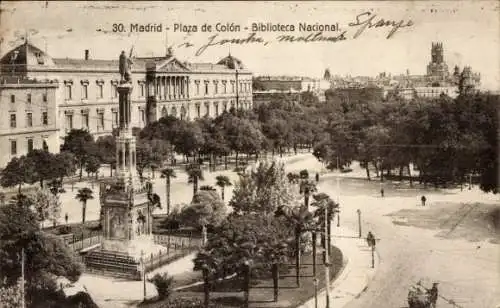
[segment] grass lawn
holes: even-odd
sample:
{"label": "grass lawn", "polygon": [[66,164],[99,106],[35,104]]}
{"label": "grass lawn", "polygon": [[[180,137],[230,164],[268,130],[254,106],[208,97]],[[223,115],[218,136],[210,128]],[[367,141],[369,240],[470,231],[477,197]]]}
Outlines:
{"label": "grass lawn", "polygon": [[[296,307],[302,304],[314,296],[313,271],[313,261],[312,254],[307,254],[302,257],[301,273],[300,277],[301,287],[297,287],[295,276],[295,264],[283,264],[280,268],[279,293],[278,302],[273,302],[273,294],[274,294],[272,278],[260,279],[252,278],[249,299],[250,297],[249,308],[266,307]],[[236,277],[212,285],[210,296],[211,303],[216,307],[226,308],[243,307],[244,303],[243,283],[241,278]],[[332,283],[343,267],[343,260],[341,251],[337,247],[332,247],[330,274],[330,279]],[[174,292],[173,298],[181,298],[198,299],[203,301],[203,284],[198,285]],[[197,280],[201,280],[201,273],[189,273],[181,276],[174,276],[174,281],[175,287],[182,285],[189,284]],[[317,277],[319,282],[318,293],[324,286],[324,267],[322,264],[322,255],[318,252],[317,261]],[[139,307],[155,308],[168,307],[165,301],[143,303]]]}

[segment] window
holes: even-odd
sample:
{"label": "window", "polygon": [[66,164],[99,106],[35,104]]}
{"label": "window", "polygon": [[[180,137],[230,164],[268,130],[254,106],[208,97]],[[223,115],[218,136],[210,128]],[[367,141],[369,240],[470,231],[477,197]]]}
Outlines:
{"label": "window", "polygon": [[235,91],[235,85],[236,84],[232,83],[231,82],[232,90],[231,90],[233,94]]}
{"label": "window", "polygon": [[86,112],[82,112],[82,128],[87,128],[88,130],[89,124],[89,114]]}
{"label": "window", "polygon": [[31,111],[30,113],[27,113],[26,124],[27,127],[32,127],[33,125],[33,119]]}
{"label": "window", "polygon": [[44,125],[48,125],[48,113],[49,112],[45,111],[43,112],[42,113],[42,124]]}
{"label": "window", "polygon": [[28,93],[27,96],[27,103],[31,103],[32,102],[31,97],[32,99],[31,93]]}
{"label": "window", "polygon": [[99,112],[98,115],[98,123],[97,125],[98,129],[104,129],[104,112]]}
{"label": "window", "polygon": [[16,128],[16,114],[11,114],[10,117],[10,127],[12,128]]}
{"label": "window", "polygon": [[112,113],[112,126],[113,128],[118,127],[118,112],[115,110],[113,110]]}
{"label": "window", "polygon": [[200,105],[198,105],[196,106],[197,110],[197,117],[200,118],[201,110]]}
{"label": "window", "polygon": [[10,98],[11,103],[15,103],[15,95],[12,94],[10,97],[11,99]]}
{"label": "window", "polygon": [[208,95],[208,83],[209,82],[205,83],[205,95]]}
{"label": "window", "polygon": [[65,125],[67,130],[69,130],[73,129],[73,115],[71,114],[66,114],[66,121]]}
{"label": "window", "polygon": [[103,84],[98,84],[98,98],[103,98]]}
{"label": "window", "polygon": [[15,140],[11,140],[11,155],[16,155],[17,153],[17,141]]}
{"label": "window", "polygon": [[113,85],[112,88],[112,98],[117,98],[118,96],[118,94],[117,85]]}
{"label": "window", "polygon": [[144,97],[144,92],[145,88],[144,84],[141,83],[140,86],[140,97]]}
{"label": "window", "polygon": [[223,91],[225,95],[227,92],[227,85],[225,81],[223,84]]}
{"label": "window", "polygon": [[209,116],[210,114],[210,106],[207,102],[206,107],[206,116]]}
{"label": "window", "polygon": [[145,121],[145,113],[143,109],[139,109],[140,115],[141,124],[142,123],[146,122]]}
{"label": "window", "polygon": [[196,82],[196,94],[199,95],[200,93],[200,87],[199,82]]}
{"label": "window", "polygon": [[46,139],[43,139],[42,144],[42,146],[43,150],[48,152],[49,150],[48,145]]}
{"label": "window", "polygon": [[32,151],[33,151],[33,138],[32,140],[31,138],[27,140],[27,147],[28,153]]}
{"label": "window", "polygon": [[48,94],[44,93],[42,95],[42,100],[43,102],[47,102],[47,95]]}
{"label": "window", "polygon": [[72,98],[72,88],[71,84],[67,84],[66,86],[66,90],[65,92],[66,96],[66,100],[71,100]]}
{"label": "window", "polygon": [[218,84],[216,81],[214,84],[214,93],[217,94],[218,94]]}
{"label": "window", "polygon": [[215,104],[215,115],[218,116],[219,116],[219,105],[217,104]]}
{"label": "window", "polygon": [[82,99],[88,99],[88,86],[87,84],[83,84],[82,87]]}

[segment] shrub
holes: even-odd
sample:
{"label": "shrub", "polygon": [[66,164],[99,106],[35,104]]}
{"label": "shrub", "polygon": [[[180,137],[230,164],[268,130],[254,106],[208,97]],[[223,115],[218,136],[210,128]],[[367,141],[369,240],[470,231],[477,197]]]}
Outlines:
{"label": "shrub", "polygon": [[58,227],[57,233],[60,235],[68,234],[72,233],[72,229],[71,226],[65,225]]}
{"label": "shrub", "polygon": [[162,274],[156,274],[153,278],[149,279],[150,282],[154,284],[157,290],[159,299],[163,300],[164,299],[168,299],[172,293],[173,291],[173,284],[174,280],[173,277],[168,276],[167,272]]}

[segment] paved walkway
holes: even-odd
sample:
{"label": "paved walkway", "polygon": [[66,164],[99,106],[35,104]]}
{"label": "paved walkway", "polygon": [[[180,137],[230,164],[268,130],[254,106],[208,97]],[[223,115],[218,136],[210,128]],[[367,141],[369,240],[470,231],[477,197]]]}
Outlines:
{"label": "paved walkway", "polygon": [[[332,225],[332,244],[336,246],[342,251],[344,259],[348,262],[338,277],[330,284],[330,307],[338,308],[343,307],[360,294],[365,291],[369,282],[377,269],[378,261],[377,255],[375,251],[375,268],[371,269],[371,251],[364,239],[352,238],[357,236],[357,233],[345,228]],[[324,289],[323,291],[318,293],[318,307],[326,307],[326,293]],[[299,308],[315,308],[315,299],[313,297]]]}
{"label": "paved walkway", "polygon": [[[85,287],[95,302],[102,308],[115,308],[135,306],[143,300],[144,296],[144,281],[133,281],[125,279],[107,277],[85,273],[79,278],[79,283]],[[167,273],[171,275],[178,275],[185,272],[189,272],[193,270],[193,259],[197,253],[192,253],[171,263],[165,265],[147,274],[147,278],[150,278],[157,273]],[[150,282],[146,282],[146,298],[152,298],[156,296],[157,292],[154,285]]]}

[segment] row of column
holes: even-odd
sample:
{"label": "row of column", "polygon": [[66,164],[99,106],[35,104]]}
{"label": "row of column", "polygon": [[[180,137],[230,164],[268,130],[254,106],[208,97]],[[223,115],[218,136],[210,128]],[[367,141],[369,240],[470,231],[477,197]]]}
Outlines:
{"label": "row of column", "polygon": [[156,91],[155,96],[159,99],[178,99],[189,98],[189,76],[159,76],[161,77],[156,77],[155,81],[156,87]]}
{"label": "row of column", "polygon": [[[195,103],[194,106],[195,117],[202,117],[207,114],[210,116],[214,115],[217,116],[223,112],[223,111],[227,111],[231,108],[242,109],[250,109],[251,105],[250,101],[240,101],[237,107],[235,100],[230,102],[216,102],[210,103],[206,102],[202,103]],[[169,114],[182,119],[189,115],[191,113],[183,106],[181,107],[180,114],[178,114],[178,108],[175,106],[170,107],[170,110],[167,109],[165,105],[157,111],[163,118]],[[210,113],[211,107],[212,103],[214,107],[214,113],[212,114]],[[201,108],[202,104],[205,108],[203,113]]]}

